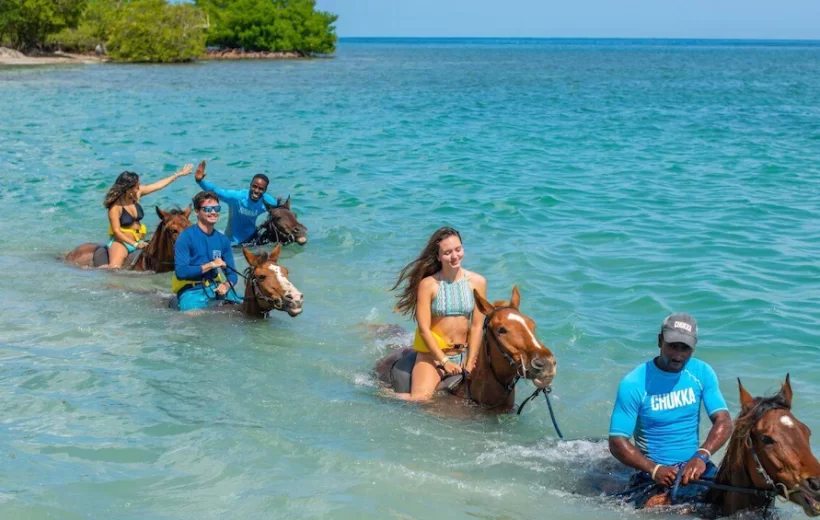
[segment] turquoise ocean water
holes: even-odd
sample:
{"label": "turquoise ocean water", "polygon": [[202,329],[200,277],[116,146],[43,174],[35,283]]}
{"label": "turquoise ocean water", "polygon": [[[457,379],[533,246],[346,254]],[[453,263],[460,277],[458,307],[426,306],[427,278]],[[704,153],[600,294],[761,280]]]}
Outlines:
{"label": "turquoise ocean water", "polygon": [[[737,412],[736,376],[755,394],[776,390],[787,371],[792,375],[796,416],[820,432],[820,334],[820,45],[796,42],[566,41],[510,40],[351,40],[342,42],[334,59],[297,62],[232,62],[171,66],[120,65],[0,69],[0,519],[438,518],[638,518],[590,492],[589,475],[609,469],[604,439],[616,386],[625,372],[654,355],[660,320],[671,311],[689,311],[702,326],[698,356],[715,366],[733,415]],[[307,247],[288,246],[281,258],[306,300],[302,316],[253,321],[227,315],[186,318],[163,308],[170,275],[146,276],[80,270],[61,263],[57,257],[82,242],[104,240],[107,226],[101,198],[120,170],[136,170],[149,182],[205,158],[211,181],[227,187],[244,187],[258,170],[272,176],[271,193],[287,195],[311,234]],[[369,370],[390,342],[369,333],[368,324],[412,324],[391,312],[389,288],[401,267],[418,253],[431,231],[447,223],[463,231],[467,267],[487,276],[490,298],[505,298],[518,283],[524,309],[559,360],[554,396],[557,418],[569,442],[558,443],[542,400],[518,417],[451,419],[381,397]],[[186,205],[196,190],[192,175],[145,199],[150,229],[157,225],[152,206]],[[521,382],[518,401],[532,388]],[[804,515],[786,505],[784,516]]]}

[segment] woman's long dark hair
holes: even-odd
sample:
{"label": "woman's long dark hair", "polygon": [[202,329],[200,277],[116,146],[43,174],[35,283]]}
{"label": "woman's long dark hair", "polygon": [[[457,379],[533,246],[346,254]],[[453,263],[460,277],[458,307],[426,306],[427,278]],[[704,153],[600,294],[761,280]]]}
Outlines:
{"label": "woman's long dark hair", "polygon": [[425,277],[433,275],[442,269],[441,263],[438,259],[440,242],[451,236],[457,236],[461,242],[460,233],[451,227],[442,227],[433,233],[422,252],[416,259],[405,266],[400,273],[397,281],[391,290],[396,290],[402,283],[407,283],[397,296],[398,302],[394,309],[402,314],[410,316],[415,320],[416,314],[417,294],[420,283]]}
{"label": "woman's long dark hair", "polygon": [[140,179],[138,174],[130,171],[123,171],[118,177],[115,182],[109,190],[104,200],[103,204],[105,208],[110,209],[121,197],[138,184]]}

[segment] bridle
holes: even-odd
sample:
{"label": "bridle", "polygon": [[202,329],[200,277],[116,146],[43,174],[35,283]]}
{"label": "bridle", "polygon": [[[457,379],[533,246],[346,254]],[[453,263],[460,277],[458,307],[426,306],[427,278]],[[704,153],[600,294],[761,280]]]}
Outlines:
{"label": "bridle", "polygon": [[[523,364],[517,361],[507,352],[502,347],[499,339],[490,325],[490,321],[494,314],[499,311],[508,309],[517,310],[514,306],[503,306],[494,308],[492,312],[485,317],[483,327],[483,346],[489,367],[494,379],[506,392],[503,398],[496,404],[488,407],[479,403],[471,396],[470,385],[470,379],[466,378],[467,382],[467,394],[468,398],[488,410],[494,409],[506,402],[520,379],[525,375],[521,373],[523,370]],[[492,362],[491,349],[489,338],[493,340],[497,349],[503,356],[509,364],[509,366],[515,368],[515,376],[509,383],[504,383],[498,375]]]}
{"label": "bridle", "polygon": [[[254,247],[270,243],[280,243],[284,245],[291,243],[296,242],[297,238],[294,232],[287,233],[280,231],[273,220],[273,215],[269,210],[269,216],[265,221],[256,228],[252,239],[243,244],[249,247]],[[272,231],[274,240],[270,240],[269,236]],[[274,210],[284,207],[278,205]]]}
{"label": "bridle", "polygon": [[[240,274],[250,285],[254,299],[261,309],[264,316],[267,317],[272,310],[282,310],[284,305],[284,300],[281,298],[273,298],[264,294],[259,287],[259,280],[253,273],[256,266],[249,266],[244,274]],[[262,302],[271,305],[269,306],[263,305]]]}
{"label": "bridle", "polygon": [[751,453],[754,462],[756,466],[756,471],[764,480],[769,488],[764,491],[768,491],[770,500],[777,498],[785,502],[789,501],[791,495],[799,491],[799,486],[789,490],[785,484],[777,482],[770,476],[760,461],[755,449],[751,431],[745,442]]}
{"label": "bridle", "polygon": [[[174,266],[175,264],[174,260],[168,261],[160,261],[157,255],[152,253],[148,253],[147,250],[153,242],[154,240],[158,240],[164,234],[170,234],[171,228],[163,221],[158,229],[158,233],[154,233],[146,248],[142,249],[140,255],[135,260],[131,267],[135,266],[139,261],[140,257],[144,257],[149,260],[150,260],[157,266]],[[171,237],[165,237],[170,241]]]}

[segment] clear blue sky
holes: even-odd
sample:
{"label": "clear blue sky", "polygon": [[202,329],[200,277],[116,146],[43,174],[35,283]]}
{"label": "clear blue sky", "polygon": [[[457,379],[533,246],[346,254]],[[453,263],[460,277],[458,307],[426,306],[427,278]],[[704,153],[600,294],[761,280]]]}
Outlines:
{"label": "clear blue sky", "polygon": [[495,0],[317,0],[317,7],[338,14],[337,33],[343,37],[357,36],[478,37],[608,37],[783,39],[820,39],[820,0]]}

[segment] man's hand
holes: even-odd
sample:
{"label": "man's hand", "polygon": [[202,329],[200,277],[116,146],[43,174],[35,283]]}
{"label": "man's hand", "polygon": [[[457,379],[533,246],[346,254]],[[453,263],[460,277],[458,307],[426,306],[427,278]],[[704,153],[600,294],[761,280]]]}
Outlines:
{"label": "man's hand", "polygon": [[692,457],[686,464],[682,470],[683,472],[681,480],[681,485],[686,486],[692,481],[700,478],[706,470],[706,463],[701,459],[697,457]]}
{"label": "man's hand", "polygon": [[206,161],[203,160],[198,166],[195,173],[195,180],[198,182],[204,179],[206,175],[205,171]]}
{"label": "man's hand", "polygon": [[215,290],[216,295],[225,296],[230,288],[230,284],[226,282],[219,285]]}
{"label": "man's hand", "polygon": [[674,484],[674,482],[677,476],[678,470],[677,466],[660,466],[655,473],[654,481],[661,485],[665,488],[671,488]]}
{"label": "man's hand", "polygon": [[223,268],[227,266],[226,265],[225,261],[221,258],[216,258],[218,259],[214,259],[211,263],[213,269]]}

